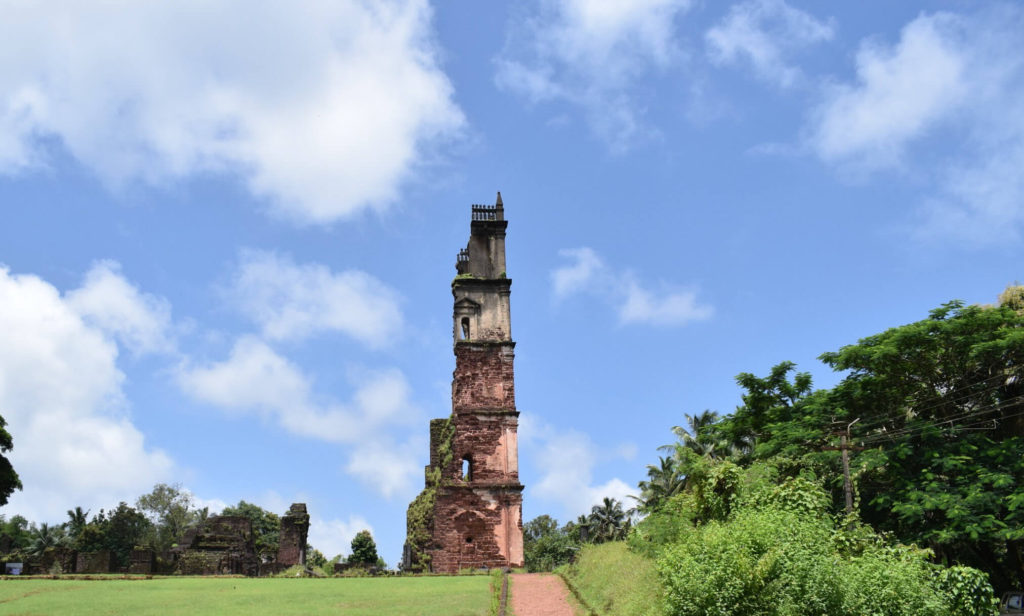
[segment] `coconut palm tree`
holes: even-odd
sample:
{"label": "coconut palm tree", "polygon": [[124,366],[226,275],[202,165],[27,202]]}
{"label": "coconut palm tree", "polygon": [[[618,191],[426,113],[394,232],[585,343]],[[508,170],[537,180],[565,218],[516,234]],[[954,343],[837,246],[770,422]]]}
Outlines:
{"label": "coconut palm tree", "polygon": [[76,506],[73,510],[67,510],[68,520],[66,526],[71,539],[77,538],[86,525],[89,511],[84,511],[80,506]]}
{"label": "coconut palm tree", "polygon": [[648,480],[639,481],[640,496],[629,495],[638,502],[638,510],[642,512],[649,512],[656,509],[667,500],[673,496],[683,491],[685,484],[685,477],[675,456],[659,457],[659,465],[647,465]]}
{"label": "coconut palm tree", "polygon": [[28,550],[29,554],[34,555],[41,555],[47,548],[56,547],[63,547],[69,544],[69,539],[62,526],[52,526],[43,522],[40,526],[32,530]]}
{"label": "coconut palm tree", "polygon": [[630,526],[628,517],[622,507],[622,503],[612,498],[604,497],[602,504],[594,506],[588,519],[588,523],[591,530],[592,540],[596,543],[613,540],[624,539]]}

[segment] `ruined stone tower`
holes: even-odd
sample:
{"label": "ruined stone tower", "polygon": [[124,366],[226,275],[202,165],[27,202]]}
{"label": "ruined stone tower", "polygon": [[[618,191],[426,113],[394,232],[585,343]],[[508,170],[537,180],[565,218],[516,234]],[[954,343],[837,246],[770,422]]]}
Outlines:
{"label": "ruined stone tower", "polygon": [[426,488],[409,507],[405,568],[451,573],[465,568],[523,566],[522,514],[522,484],[518,481],[517,412],[515,405],[513,368],[514,348],[510,328],[510,279],[506,276],[505,253],[506,222],[500,192],[495,205],[472,205],[471,235],[467,247],[459,252],[456,264],[457,274],[451,285],[454,298],[453,332],[456,363],[452,386],[452,416],[430,421],[430,464],[426,469]]}

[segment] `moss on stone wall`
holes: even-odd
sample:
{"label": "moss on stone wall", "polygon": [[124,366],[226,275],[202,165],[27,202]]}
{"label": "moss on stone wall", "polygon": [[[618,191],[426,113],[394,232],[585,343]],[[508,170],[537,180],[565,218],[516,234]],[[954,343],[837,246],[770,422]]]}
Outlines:
{"label": "moss on stone wall", "polygon": [[451,465],[453,458],[453,444],[455,429],[453,418],[449,417],[440,433],[440,438],[437,445],[438,465],[430,468],[426,475],[426,487],[412,502],[407,511],[407,536],[406,541],[411,551],[411,571],[429,571],[430,561],[429,548],[432,540],[434,511],[438,488],[446,483],[443,472]]}

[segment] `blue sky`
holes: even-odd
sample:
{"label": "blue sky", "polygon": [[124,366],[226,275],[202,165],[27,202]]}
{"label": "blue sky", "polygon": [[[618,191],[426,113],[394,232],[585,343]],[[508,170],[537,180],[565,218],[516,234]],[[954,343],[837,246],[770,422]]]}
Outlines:
{"label": "blue sky", "polygon": [[0,513],[59,523],[74,505],[96,510],[145,494],[156,482],[178,482],[213,509],[245,499],[282,514],[290,502],[308,502],[313,519],[310,542],[329,556],[344,551],[357,530],[371,528],[388,563],[399,559],[407,504],[422,486],[429,419],[450,413],[452,279],[455,255],[468,238],[471,203],[491,203],[500,189],[510,222],[508,239],[525,517],[574,518],[602,496],[628,494],[685,415],[709,408],[728,413],[740,400],[733,377],[791,359],[825,387],[838,380],[814,358],[886,328],[919,319],[948,299],[987,303],[1021,274],[1024,200],[1024,8],[1018,3],[806,3],[765,0],[717,3],[682,0],[545,0],[523,3],[395,1],[224,2],[4,2],[0,27],[0,409],[16,442],[11,458],[26,485]]}

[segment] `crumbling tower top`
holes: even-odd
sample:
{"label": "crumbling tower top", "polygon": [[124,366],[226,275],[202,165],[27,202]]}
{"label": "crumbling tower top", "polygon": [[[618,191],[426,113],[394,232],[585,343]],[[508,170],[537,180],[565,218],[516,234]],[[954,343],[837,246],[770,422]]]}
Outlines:
{"label": "crumbling tower top", "polygon": [[508,222],[504,218],[504,209],[500,192],[498,192],[495,205],[472,204],[471,236],[467,247],[459,252],[456,267],[459,277],[466,276],[482,279],[491,279],[506,278],[505,259],[505,235]]}

